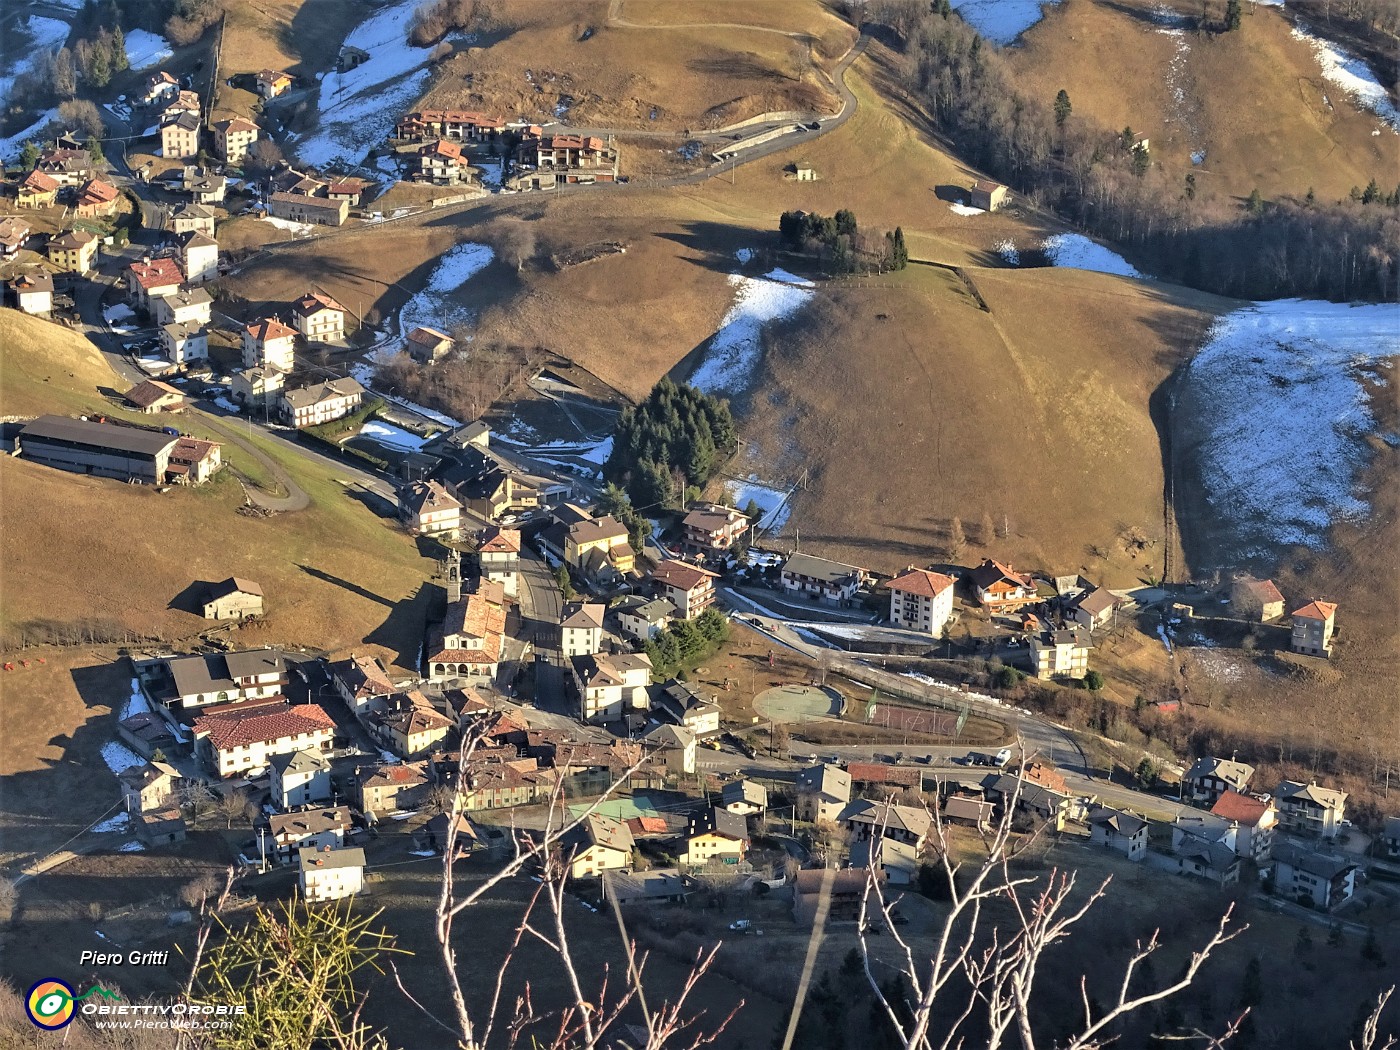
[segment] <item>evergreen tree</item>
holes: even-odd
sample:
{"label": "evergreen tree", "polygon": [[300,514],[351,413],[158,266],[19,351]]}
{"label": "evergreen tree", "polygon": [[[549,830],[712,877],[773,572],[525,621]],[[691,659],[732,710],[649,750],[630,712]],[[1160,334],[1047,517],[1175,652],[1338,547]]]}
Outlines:
{"label": "evergreen tree", "polygon": [[1185,178],[1185,185],[1184,196],[1189,201],[1194,200],[1196,193],[1196,178],[1194,173],[1188,173]]}
{"label": "evergreen tree", "polygon": [[1264,202],[1259,189],[1255,187],[1249,196],[1247,203],[1247,210],[1252,214],[1258,215],[1263,213],[1264,209]]}
{"label": "evergreen tree", "polygon": [[835,213],[834,220],[835,232],[837,236],[855,237],[857,231],[857,221],[854,213],[847,209],[842,209]]}
{"label": "evergreen tree", "polygon": [[1241,1007],[1255,1007],[1262,1001],[1263,989],[1260,963],[1258,957],[1252,957],[1246,967],[1241,981],[1241,985],[1236,1004]]}
{"label": "evergreen tree", "polygon": [[1362,958],[1378,967],[1383,967],[1385,963],[1385,957],[1375,933],[1374,928],[1369,929],[1361,950]]}
{"label": "evergreen tree", "polygon": [[1366,205],[1374,203],[1382,196],[1375,178],[1372,178],[1367,185],[1361,195],[1361,202]]}
{"label": "evergreen tree", "polygon": [[41,155],[39,147],[32,141],[26,141],[21,149],[19,161],[21,168],[26,171],[32,171],[37,165]]}
{"label": "evergreen tree", "polygon": [[902,228],[897,226],[891,237],[891,247],[890,268],[894,270],[904,270],[908,264],[908,252]]}
{"label": "evergreen tree", "polygon": [[1134,175],[1141,179],[1147,173],[1150,168],[1150,155],[1147,149],[1139,148],[1132,151],[1131,167]]}
{"label": "evergreen tree", "polygon": [[1226,27],[1227,31],[1238,31],[1241,27],[1242,5],[1240,0],[1227,0],[1226,9]]}
{"label": "evergreen tree", "polygon": [[1127,151],[1133,148],[1136,136],[1131,126],[1126,126],[1120,134],[1119,145],[1122,150]]}
{"label": "evergreen tree", "polygon": [[1061,128],[1072,112],[1072,105],[1066,89],[1060,89],[1054,101],[1054,114],[1056,125]]}
{"label": "evergreen tree", "polygon": [[124,35],[119,25],[113,29],[108,41],[109,64],[113,74],[129,69],[129,62],[125,46]]}

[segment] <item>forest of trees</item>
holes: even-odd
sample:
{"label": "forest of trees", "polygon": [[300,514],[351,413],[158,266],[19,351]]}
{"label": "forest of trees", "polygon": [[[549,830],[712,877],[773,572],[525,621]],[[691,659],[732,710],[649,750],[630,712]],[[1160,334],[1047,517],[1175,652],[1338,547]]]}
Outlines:
{"label": "forest of trees", "polygon": [[737,435],[727,402],[687,385],[663,378],[640,405],[622,411],[611,454],[604,468],[605,478],[625,489],[633,505],[643,513],[685,501],[688,491],[701,488],[709,481],[722,461],[735,451]]}
{"label": "forest of trees", "polygon": [[866,6],[866,18],[891,26],[902,40],[904,81],[965,159],[1092,233],[1133,248],[1146,267],[1159,276],[1212,292],[1241,298],[1318,297],[1340,301],[1395,298],[1400,257],[1400,211],[1388,205],[1365,207],[1359,199],[1324,202],[1298,188],[1298,199],[1268,201],[1256,194],[1236,207],[1211,206],[1197,196],[1193,179],[1144,162],[1135,150],[1123,148],[1121,134],[1074,115],[1070,96],[1037,99],[1019,91],[997,52],[944,5],[925,6],[879,0]]}
{"label": "forest of trees", "polygon": [[882,234],[860,230],[855,214],[847,209],[840,209],[831,217],[800,211],[782,212],[779,223],[779,232],[785,249],[817,255],[828,272],[839,274],[878,272],[905,269],[909,260],[902,227]]}

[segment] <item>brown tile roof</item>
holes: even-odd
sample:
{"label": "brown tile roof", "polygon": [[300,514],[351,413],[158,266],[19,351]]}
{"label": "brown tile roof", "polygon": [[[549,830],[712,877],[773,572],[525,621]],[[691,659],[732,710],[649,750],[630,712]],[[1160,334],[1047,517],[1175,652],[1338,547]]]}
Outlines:
{"label": "brown tile roof", "polygon": [[911,568],[889,582],[890,589],[931,598],[935,597],[954,585],[953,578],[925,569]]}
{"label": "brown tile roof", "polygon": [[1249,826],[1255,826],[1268,810],[1270,804],[1227,788],[1210,811],[1214,815]]}
{"label": "brown tile roof", "polygon": [[77,202],[78,206],[103,204],[113,202],[120,194],[116,187],[104,181],[97,179],[93,179],[85,183],[79,191]]}
{"label": "brown tile roof", "polygon": [[60,185],[52,178],[36,169],[30,172],[20,184],[21,187],[38,192],[56,191]]}
{"label": "brown tile roof", "polygon": [[668,560],[659,564],[652,572],[651,579],[680,590],[689,591],[704,583],[708,579],[717,578],[717,574],[687,562],[676,560]]}
{"label": "brown tile roof", "polygon": [[214,128],[220,131],[226,136],[232,134],[252,132],[257,133],[261,130],[258,125],[242,117],[235,117],[214,123]]}
{"label": "brown tile roof", "polygon": [[219,444],[190,437],[183,436],[177,439],[169,454],[169,460],[172,465],[183,464],[187,465],[201,462],[216,449],[221,447]]}
{"label": "brown tile roof", "polygon": [[410,331],[406,338],[408,342],[433,347],[444,340],[451,342],[451,337],[437,330],[424,326],[419,326]]}
{"label": "brown tile roof", "polygon": [[274,318],[261,318],[245,326],[245,331],[259,342],[295,336],[296,331]]}
{"label": "brown tile roof", "polygon": [[477,111],[447,110],[441,111],[431,110],[413,112],[406,115],[403,122],[442,123],[457,123],[490,127],[503,127],[505,122],[500,118],[487,115]]}
{"label": "brown tile roof", "polygon": [[1304,619],[1329,620],[1334,616],[1338,607],[1335,603],[1331,603],[1318,600],[1314,600],[1291,614],[1294,619]]}
{"label": "brown tile roof", "polygon": [[88,231],[80,230],[69,230],[58,236],[51,239],[49,243],[50,248],[57,248],[63,250],[74,250],[81,249],[97,239],[97,235]]}
{"label": "brown tile roof", "polygon": [[479,552],[488,553],[518,553],[521,548],[520,530],[516,529],[508,529],[492,526],[483,531],[479,548]]}
{"label": "brown tile roof", "polygon": [[178,261],[163,257],[153,259],[148,262],[136,262],[128,266],[128,272],[134,275],[139,286],[148,291],[153,288],[181,284],[185,278]]}
{"label": "brown tile roof", "polygon": [[1017,586],[1034,589],[1034,583],[1028,575],[1015,573],[1011,566],[992,559],[986,559],[969,574],[974,585],[984,590],[1002,581],[1006,581]]}
{"label": "brown tile roof", "polygon": [[208,736],[211,744],[217,750],[226,750],[240,746],[271,742],[284,737],[294,737],[300,734],[334,729],[335,722],[320,706],[313,704],[300,704],[281,710],[252,713],[246,716],[234,711],[197,718],[194,725],[195,737]]}
{"label": "brown tile roof", "polygon": [[893,766],[885,763],[873,763],[852,762],[847,765],[846,770],[852,781],[876,784],[884,783],[916,785],[920,784],[920,771],[914,768]]}
{"label": "brown tile roof", "polygon": [[1241,587],[1262,604],[1283,603],[1284,597],[1272,580],[1261,580],[1250,578],[1240,580]]}
{"label": "brown tile roof", "polygon": [[169,397],[183,398],[182,392],[173,386],[154,380],[145,380],[126,392],[123,396],[126,400],[140,408],[147,408]]}

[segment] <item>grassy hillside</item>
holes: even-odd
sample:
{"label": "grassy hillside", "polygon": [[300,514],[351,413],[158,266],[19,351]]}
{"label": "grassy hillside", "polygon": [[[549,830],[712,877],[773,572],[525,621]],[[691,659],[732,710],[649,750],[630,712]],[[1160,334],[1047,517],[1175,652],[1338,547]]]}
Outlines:
{"label": "grassy hillside", "polygon": [[[1237,33],[1197,34],[1193,27],[1200,5],[1164,5],[1151,0],[1073,0],[1047,9],[1047,17],[1024,36],[1023,45],[1007,53],[1016,77],[1026,92],[1050,101],[1062,87],[1069,93],[1075,112],[1110,128],[1129,126],[1150,138],[1152,158],[1177,180],[1194,170],[1202,195],[1243,199],[1257,186],[1264,197],[1292,196],[1301,199],[1312,186],[1323,200],[1340,199],[1374,177],[1391,189],[1400,166],[1400,137],[1322,78],[1312,47],[1290,35],[1291,24],[1277,8],[1247,4],[1242,29]],[[1186,27],[1172,35],[1164,31],[1174,11]],[[1192,166],[1192,152],[1205,151],[1203,164]]]}
{"label": "grassy hillside", "polygon": [[[420,586],[430,568],[406,534],[352,497],[332,469],[289,452],[278,442],[255,436],[252,441],[282,464],[313,499],[308,510],[265,518],[238,514],[246,499],[239,481],[227,471],[207,487],[164,491],[62,472],[8,457],[0,461],[0,559],[5,567],[5,596],[0,625],[9,640],[27,628],[91,620],[107,633],[125,631],[173,640],[190,637],[210,625],[192,611],[187,589],[196,581],[214,582],[235,574],[259,581],[268,595],[269,617],[234,633],[234,639],[251,644],[292,643],[327,649],[371,648],[408,667],[415,659],[427,595]],[[116,380],[88,342],[60,327],[5,311],[0,314],[0,342],[7,348],[0,378],[0,412],[9,415],[98,410],[120,416],[100,393]],[[225,444],[225,460],[252,475],[257,468],[239,448]],[[212,437],[195,412],[177,420],[185,431]]]}

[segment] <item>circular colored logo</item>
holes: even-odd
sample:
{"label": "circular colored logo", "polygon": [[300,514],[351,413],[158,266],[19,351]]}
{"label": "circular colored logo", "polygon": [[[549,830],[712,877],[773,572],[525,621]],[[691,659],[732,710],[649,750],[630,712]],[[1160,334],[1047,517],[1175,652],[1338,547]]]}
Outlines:
{"label": "circular colored logo", "polygon": [[26,1011],[30,1019],[36,1026],[48,1030],[62,1029],[71,1022],[75,1013],[75,994],[73,988],[61,980],[49,978],[41,980],[31,987],[26,998]]}

